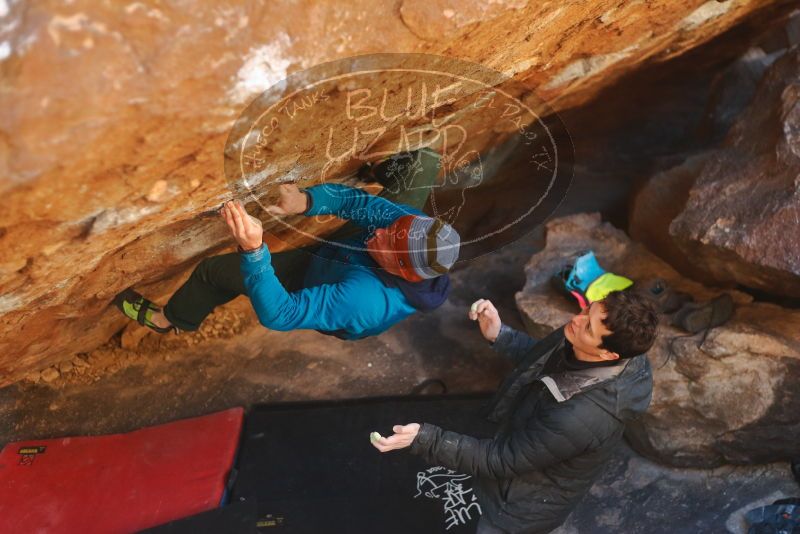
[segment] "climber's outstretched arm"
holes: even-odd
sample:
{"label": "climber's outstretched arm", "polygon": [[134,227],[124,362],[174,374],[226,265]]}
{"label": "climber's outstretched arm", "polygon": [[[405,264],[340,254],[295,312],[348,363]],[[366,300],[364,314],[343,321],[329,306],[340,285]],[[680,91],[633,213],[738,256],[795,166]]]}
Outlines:
{"label": "climber's outstretched arm", "polygon": [[409,206],[394,203],[386,199],[372,195],[360,189],[340,184],[321,184],[302,190],[293,184],[282,184],[280,188],[280,198],[277,204],[267,208],[268,212],[277,215],[303,214],[308,216],[321,215],[334,215],[368,229],[383,228],[392,224],[397,218],[407,215],[423,215],[420,211]]}

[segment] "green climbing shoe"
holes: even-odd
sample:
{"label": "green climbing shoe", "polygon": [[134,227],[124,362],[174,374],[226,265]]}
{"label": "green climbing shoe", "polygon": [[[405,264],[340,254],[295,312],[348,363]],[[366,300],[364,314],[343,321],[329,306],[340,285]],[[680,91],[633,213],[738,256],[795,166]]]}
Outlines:
{"label": "green climbing shoe", "polygon": [[155,325],[151,320],[152,314],[161,310],[147,299],[133,290],[129,288],[117,295],[112,303],[127,317],[136,321],[140,324],[162,334],[178,330],[174,327],[169,327],[165,328]]}

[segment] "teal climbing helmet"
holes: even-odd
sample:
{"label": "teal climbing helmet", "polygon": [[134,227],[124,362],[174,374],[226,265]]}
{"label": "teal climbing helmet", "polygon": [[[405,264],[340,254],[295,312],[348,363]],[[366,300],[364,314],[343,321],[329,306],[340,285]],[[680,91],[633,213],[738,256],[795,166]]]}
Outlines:
{"label": "teal climbing helmet", "polygon": [[565,282],[566,288],[570,291],[577,291],[584,295],[590,284],[606,272],[599,264],[593,251],[586,251],[576,258],[567,277]]}

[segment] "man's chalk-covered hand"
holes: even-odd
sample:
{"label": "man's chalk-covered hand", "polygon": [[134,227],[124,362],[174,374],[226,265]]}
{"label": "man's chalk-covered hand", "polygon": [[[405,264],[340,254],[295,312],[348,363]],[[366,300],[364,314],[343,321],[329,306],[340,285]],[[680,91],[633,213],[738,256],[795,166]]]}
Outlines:
{"label": "man's chalk-covered hand", "polygon": [[373,446],[381,452],[386,452],[409,447],[413,442],[419,432],[420,426],[417,422],[405,425],[395,425],[393,428],[394,435],[387,437],[383,437],[375,431],[370,434],[370,440]]}
{"label": "man's chalk-covered hand", "polygon": [[497,310],[490,300],[483,299],[479,299],[472,304],[469,311],[468,316],[473,321],[477,320],[482,334],[489,342],[493,343],[499,334],[502,323]]}

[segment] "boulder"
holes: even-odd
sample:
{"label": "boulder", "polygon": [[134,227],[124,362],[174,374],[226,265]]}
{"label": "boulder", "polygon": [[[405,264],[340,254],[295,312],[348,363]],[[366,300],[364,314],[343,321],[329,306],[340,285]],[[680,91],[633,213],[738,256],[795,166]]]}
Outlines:
{"label": "boulder", "polygon": [[[800,430],[796,415],[800,410],[800,393],[795,386],[800,367],[800,345],[796,334],[800,329],[800,310],[786,309],[773,304],[755,302],[745,293],[730,291],[736,305],[734,317],[724,325],[711,330],[701,345],[702,335],[689,336],[669,324],[668,316],[662,318],[656,343],[648,354],[654,373],[654,391],[651,405],[646,415],[629,427],[626,435],[634,448],[659,462],[682,467],[712,467],[727,463],[745,464],[785,459],[797,454]],[[517,305],[531,334],[542,336],[563,325],[579,310],[576,303],[556,292],[548,280],[576,251],[594,249],[601,265],[608,270],[628,277],[640,285],[650,278],[660,277],[677,290],[691,294],[697,302],[717,296],[718,291],[681,276],[672,267],[595,214],[580,214],[553,220],[547,225],[546,246],[526,264],[526,285],[516,296]]]}
{"label": "boulder", "polygon": [[670,224],[686,205],[690,190],[708,157],[709,153],[705,151],[687,157],[681,164],[651,176],[634,194],[629,215],[629,231],[631,238],[645,246],[681,273],[696,280],[710,283],[714,281],[712,277],[688,258],[669,233]]}
{"label": "boulder", "polygon": [[[800,12],[796,11],[787,20],[776,24],[772,30],[757,37],[743,53],[714,75],[707,90],[708,96],[701,122],[691,130],[694,141],[682,149],[693,152],[674,155],[656,172],[637,188],[630,205],[628,230],[632,238],[645,244],[683,274],[706,283],[734,285],[739,283],[771,292],[779,296],[787,296],[781,280],[789,278],[789,284],[794,285],[791,273],[777,273],[774,281],[760,283],[744,271],[758,270],[757,266],[742,267],[743,259],[734,257],[732,266],[726,263],[732,252],[725,249],[715,253],[711,241],[700,257],[705,261],[697,262],[696,243],[688,243],[670,233],[670,226],[687,208],[690,193],[701,176],[706,180],[716,172],[725,184],[747,177],[734,178],[730,170],[739,167],[735,159],[742,152],[735,148],[735,143],[753,144],[756,137],[765,137],[753,129],[764,127],[774,132],[766,137],[775,138],[774,126],[761,122],[745,127],[738,140],[724,138],[736,122],[746,120],[742,117],[748,107],[761,109],[776,105],[773,95],[771,103],[762,88],[757,104],[752,101],[769,67],[786,54],[797,53],[792,49],[799,42]],[[731,223],[721,208],[717,208],[719,224],[725,226],[724,232],[753,233],[752,216],[741,224]],[[694,210],[704,211],[709,203],[695,189]],[[745,172],[753,182],[755,191],[763,196],[763,190],[754,184],[760,180],[757,167]],[[740,209],[736,204],[748,204],[741,197],[738,201],[735,196],[725,201],[729,213]],[[764,197],[755,202],[749,201],[752,212],[763,203],[771,210],[777,207]],[[761,260],[763,271],[754,278],[769,279],[774,269]],[[784,187],[790,196],[794,185],[784,178]],[[757,166],[770,158],[748,157]],[[784,74],[785,82],[791,84],[792,76]],[[758,238],[754,237],[752,247],[758,247]],[[731,189],[742,191],[742,185]],[[714,258],[717,253],[725,259]]]}
{"label": "boulder", "polygon": [[[749,19],[773,20],[792,10],[794,1],[657,0],[625,3],[597,0],[589,4],[508,0],[491,3],[405,0],[397,3],[356,0],[344,6],[310,1],[246,4],[198,0],[176,5],[141,2],[114,5],[80,0],[69,2],[46,0],[34,3],[4,2],[0,19],[0,67],[3,73],[3,104],[0,109],[0,191],[5,195],[0,227],[0,386],[101,344],[126,324],[110,306],[114,294],[129,286],[170,285],[199,259],[231,244],[224,226],[204,216],[233,194],[223,174],[223,148],[232,124],[250,100],[289,75],[328,61],[377,52],[422,53],[456,57],[489,67],[537,91],[557,111],[582,104],[638,66],[674,57]],[[334,120],[295,129],[282,140],[287,150],[272,157],[271,178],[304,179],[307,186],[320,179],[313,171],[325,164],[320,133],[344,125]],[[470,120],[469,111],[462,114],[475,151],[505,140],[492,118]],[[400,126],[425,127],[431,118],[400,120],[384,141],[397,143]],[[333,180],[342,180],[347,161],[330,173]],[[268,221],[266,230],[283,235],[282,224]]]}
{"label": "boulder", "polygon": [[732,128],[721,148],[707,154],[689,192],[685,206],[669,225],[669,233],[693,266],[718,283],[739,284],[783,297],[800,297],[800,177],[800,63],[800,49],[794,48],[779,59],[769,68],[751,104]]}
{"label": "boulder", "polygon": [[752,99],[767,68],[778,58],[786,52],[786,48],[782,48],[769,53],[765,52],[761,47],[752,47],[715,78],[710,89],[711,94],[708,101],[704,121],[700,126],[701,131],[716,141],[721,141],[723,137]]}

